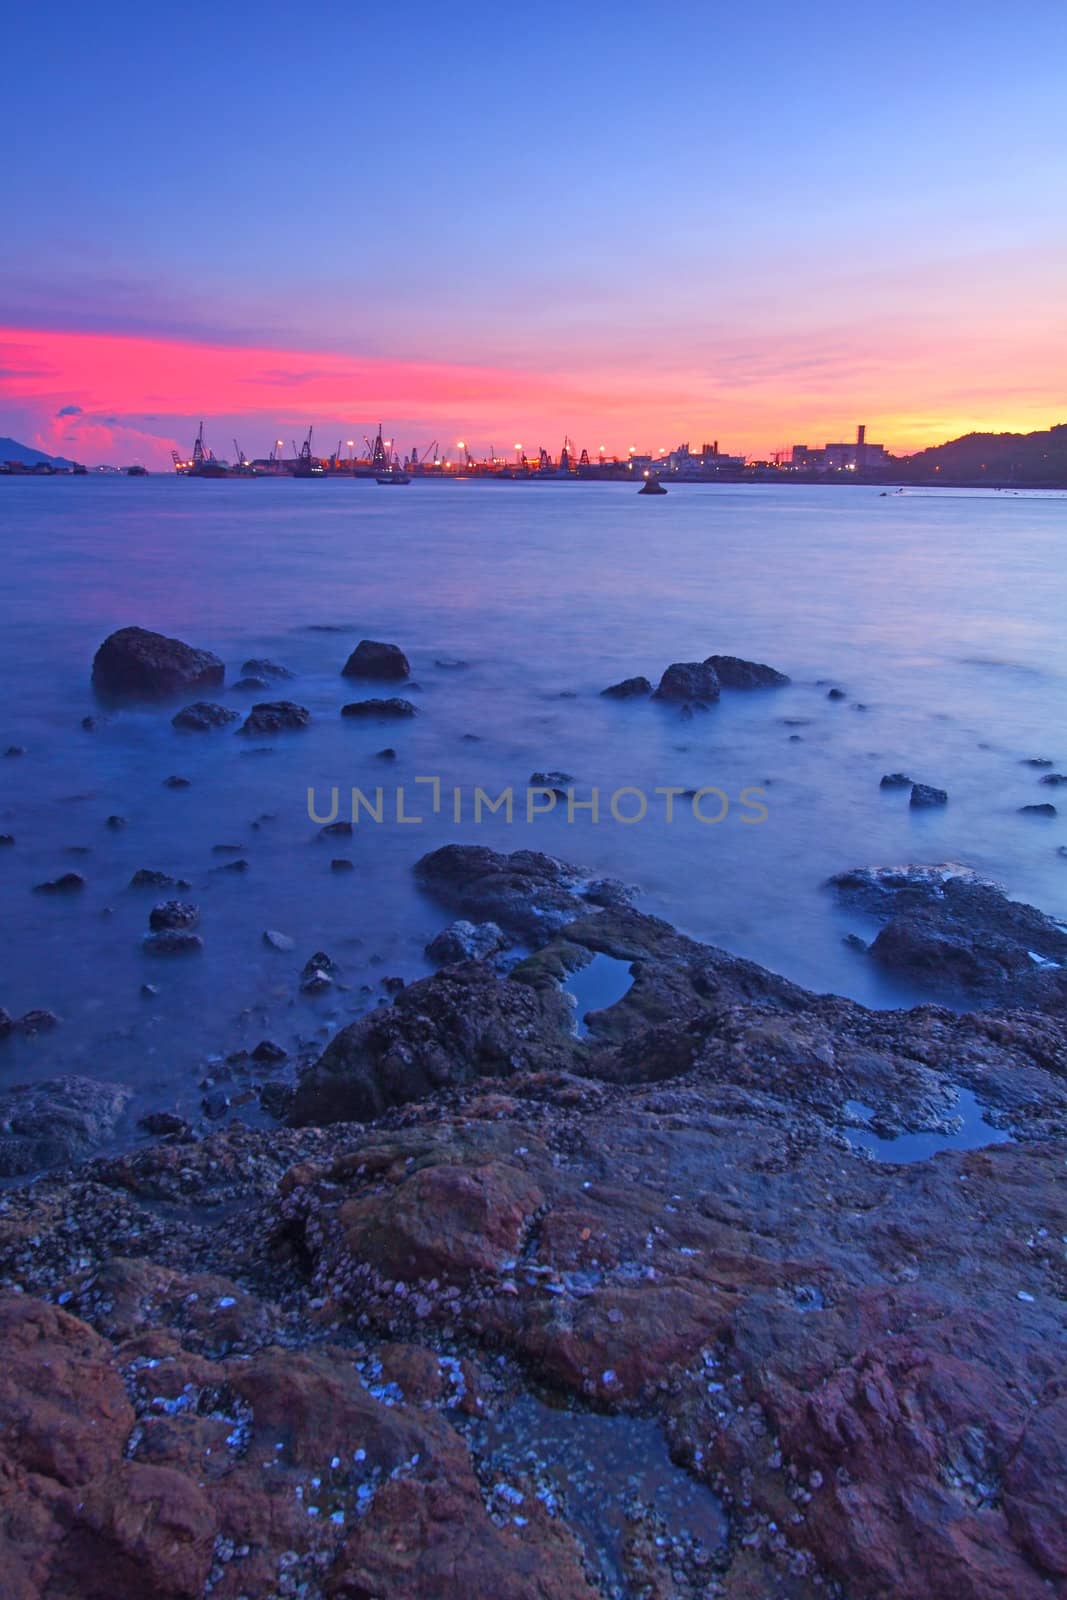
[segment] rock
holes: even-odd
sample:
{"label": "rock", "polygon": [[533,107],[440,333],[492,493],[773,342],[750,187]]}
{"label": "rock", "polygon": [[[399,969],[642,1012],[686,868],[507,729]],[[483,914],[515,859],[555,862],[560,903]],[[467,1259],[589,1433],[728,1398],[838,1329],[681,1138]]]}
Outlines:
{"label": "rock", "polygon": [[1047,802],[1046,803],[1028,804],[1019,808],[1019,813],[1053,819],[1057,814],[1057,809],[1054,804]]}
{"label": "rock", "polygon": [[164,786],[173,789],[183,789],[190,787],[190,780],[183,776],[177,775],[170,775],[164,781]]}
{"label": "rock", "polygon": [[158,902],[149,913],[149,927],[154,931],[169,929],[191,929],[198,926],[200,918],[199,907],[194,904],[173,900]]}
{"label": "rock", "polygon": [[788,685],[791,681],[787,675],[767,665],[727,655],[712,655],[705,659],[705,665],[713,668],[722,687],[733,689],[747,689]]}
{"label": "rock", "polygon": [[254,692],[264,690],[269,687],[269,681],[265,678],[253,676],[243,676],[231,686],[236,691]]}
{"label": "rock", "polygon": [[27,753],[26,747],[20,745],[14,744],[7,747],[3,753],[6,758],[17,758],[23,756]]}
{"label": "rock", "polygon": [[9,1037],[14,1030],[16,1025],[15,1020],[6,1009],[0,1007],[0,1039]]}
{"label": "rock", "polygon": [[107,817],[105,822],[105,826],[112,831],[120,831],[128,825],[128,819],[120,815],[114,814]]}
{"label": "rock", "polygon": [[160,990],[157,985],[146,982],[141,984],[140,989],[141,996],[145,998],[153,998],[158,997]]}
{"label": "rock", "polygon": [[829,700],[837,702],[846,699],[846,692],[838,687],[831,687],[826,696]]}
{"label": "rock", "polygon": [[327,840],[338,837],[351,837],[354,832],[354,826],[352,822],[347,820],[339,820],[322,826],[319,831],[317,838],[321,840]]}
{"label": "rock", "polygon": [[665,671],[655,692],[655,698],[679,702],[709,703],[719,700],[720,688],[718,676],[713,667],[698,663],[673,663]]}
{"label": "rock", "polygon": [[376,753],[376,758],[380,760],[389,761],[395,761],[397,758],[397,751],[391,747],[386,747]]}
{"label": "rock", "polygon": [[914,787],[914,781],[908,775],[898,772],[883,775],[880,781],[880,788],[887,789],[910,788]]}
{"label": "rock", "polygon": [[9,833],[0,834],[0,848],[14,846],[15,842],[15,836]]}
{"label": "rock", "polygon": [[127,627],[110,635],[99,648],[94,659],[92,673],[94,688],[104,697],[122,699],[161,699],[193,689],[216,687],[224,683],[224,663],[213,653],[138,627]]}
{"label": "rock", "polygon": [[249,868],[249,861],[243,857],[214,866],[211,870],[213,874],[226,873],[233,873],[240,874],[246,872]]}
{"label": "rock", "polygon": [[131,1094],[122,1086],[75,1075],[65,1075],[39,1083],[23,1085],[0,1091],[0,1176],[15,1176],[79,1159],[108,1139],[117,1127]]}
{"label": "rock", "polygon": [[349,858],[332,858],[330,864],[331,871],[338,873],[350,872],[354,870],[354,862]]}
{"label": "rock", "polygon": [[560,769],[553,769],[546,771],[536,771],[532,773],[528,781],[530,787],[550,789],[557,794],[564,793],[569,785],[575,782],[574,776]]}
{"label": "rock", "polygon": [[1039,782],[1044,785],[1053,786],[1061,786],[1067,784],[1067,774],[1061,773],[1048,773],[1040,778]]}
{"label": "rock", "polygon": [[300,991],[309,994],[315,994],[323,992],[332,986],[336,975],[336,966],[326,953],[319,951],[309,958],[301,972],[300,981]]}
{"label": "rock", "polygon": [[291,952],[295,947],[295,941],[289,936],[276,930],[267,929],[263,934],[263,942],[273,949],[284,952]]}
{"label": "rock", "polygon": [[19,1018],[17,1026],[27,1037],[33,1037],[42,1032],[48,1032],[58,1026],[59,1020],[55,1013],[47,1009],[37,1008],[27,1012]]}
{"label": "rock", "polygon": [[508,942],[502,931],[494,922],[475,924],[465,920],[458,920],[437,934],[425,947],[426,954],[438,964],[445,965],[467,960],[486,960],[507,946]]}
{"label": "rock", "polygon": [[191,886],[186,880],[177,878],[158,870],[141,868],[137,870],[131,878],[129,887],[134,889],[143,887],[162,888],[172,887],[180,889],[187,889]]}
{"label": "rock", "polygon": [[413,718],[417,713],[416,707],[408,700],[396,696],[384,699],[372,699],[348,703],[341,707],[341,717],[352,718]]}
{"label": "rock", "polygon": [[467,661],[460,658],[435,658],[434,665],[443,670],[461,670],[466,669],[471,665]]}
{"label": "rock", "polygon": [[944,790],[924,783],[913,783],[909,803],[911,808],[921,809],[938,807],[946,805],[948,801],[948,793]]}
{"label": "rock", "polygon": [[353,678],[363,678],[379,680],[403,680],[410,677],[409,661],[397,645],[368,640],[362,640],[350,655],[342,671],[343,676]]}
{"label": "rock", "polygon": [[650,695],[652,691],[652,685],[646,677],[638,675],[628,678],[608,687],[601,691],[601,696],[619,699],[627,699]]}
{"label": "rock", "polygon": [[212,1120],[218,1120],[230,1109],[232,1102],[229,1092],[223,1088],[215,1087],[202,1098],[201,1105],[206,1116]]}
{"label": "rock", "polygon": [[192,731],[209,731],[227,726],[239,719],[239,713],[231,709],[214,703],[201,701],[186,706],[177,712],[172,719],[172,725],[177,728]]}
{"label": "rock", "polygon": [[190,1137],[192,1132],[189,1122],[174,1113],[165,1111],[147,1113],[138,1120],[138,1127],[155,1137],[167,1137],[183,1139]]}
{"label": "rock", "polygon": [[85,886],[86,881],[83,876],[75,872],[69,872],[56,879],[43,882],[35,886],[34,892],[45,894],[67,894],[81,891]]}
{"label": "rock", "polygon": [[543,993],[496,975],[480,962],[471,962],[408,985],[390,1007],[372,1013],[343,1029],[298,1082],[290,1119],[295,1125],[374,1118],[388,1107],[417,1100],[442,1087],[468,1083],[478,1076],[501,1075],[565,1067],[573,1061],[570,1008],[558,990]]}
{"label": "rock", "polygon": [[1053,767],[1054,763],[1052,759],[1048,758],[1024,758],[1020,764],[1026,765],[1035,769],[1048,769]]}
{"label": "rock", "polygon": [[80,726],[85,731],[95,731],[101,726],[106,725],[106,719],[102,719],[89,715],[85,715],[81,720]]}
{"label": "rock", "polygon": [[186,955],[200,952],[203,948],[203,941],[199,935],[186,929],[174,928],[164,928],[147,934],[142,943],[142,947],[146,954],[157,956]]}
{"label": "rock", "polygon": [[523,850],[502,854],[480,846],[447,845],[421,858],[414,869],[424,888],[443,903],[478,922],[490,921],[539,945],[573,918],[588,911],[591,905],[624,904],[630,895],[625,887],[610,880],[592,880],[578,868],[540,852]]}
{"label": "rock", "polygon": [[293,674],[289,669],[266,658],[252,658],[244,661],[241,671],[243,675],[263,679],[272,679],[279,680],[292,678]]}
{"label": "rock", "polygon": [[309,726],[311,719],[310,712],[305,708],[289,701],[257,703],[253,706],[239,732],[248,735],[263,735],[289,730],[299,730]]}
{"label": "rock", "polygon": [[251,1051],[251,1058],[260,1063],[276,1063],[287,1058],[288,1052],[282,1047],[270,1040],[264,1039]]}
{"label": "rock", "polygon": [[1029,1006],[1035,1010],[1067,1015],[1067,932],[1053,919],[1028,905],[1010,900],[999,887],[964,869],[945,864],[939,867],[858,870],[831,880],[847,903],[881,916],[885,923],[870,948],[870,956],[881,965],[923,984],[934,992],[963,992],[974,1003]]}

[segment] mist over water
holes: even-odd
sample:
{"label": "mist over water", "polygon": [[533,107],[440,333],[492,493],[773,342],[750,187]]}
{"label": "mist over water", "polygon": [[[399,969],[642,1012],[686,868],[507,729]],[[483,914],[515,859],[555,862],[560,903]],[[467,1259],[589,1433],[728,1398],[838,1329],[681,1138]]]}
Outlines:
{"label": "mist over water", "polygon": [[[411,868],[423,853],[449,840],[541,849],[636,885],[641,908],[809,986],[889,1007],[924,997],[888,982],[842,936],[874,925],[838,909],[823,885],[831,872],[864,864],[958,859],[999,880],[1011,894],[1067,919],[1067,797],[1053,821],[1018,815],[1020,805],[1058,799],[1022,761],[1046,756],[1067,772],[1067,496],[917,492],[883,497],[877,489],[676,486],[665,499],[639,498],[629,485],[415,483],[402,494],[362,483],[166,479],[19,480],[0,485],[0,530],[8,579],[0,603],[0,749],[23,744],[27,754],[0,760],[0,829],[17,837],[0,855],[0,1004],[14,1014],[47,1006],[63,1019],[55,1033],[2,1046],[0,1085],[76,1070],[134,1084],[140,1105],[197,1106],[206,1058],[271,1037],[287,1047],[326,1036],[380,997],[382,976],[413,978],[429,970],[422,946],[450,917],[418,893]],[[96,705],[89,682],[93,652],[109,631],[135,623],[219,652],[232,685],[246,657],[270,656],[296,675],[265,692],[220,691],[213,697],[242,710],[256,700],[290,698],[311,709],[311,729],[267,739],[177,733],[171,707],[113,711]],[[731,693],[689,720],[665,703],[601,699],[606,684],[716,652],[770,662],[794,680],[783,690]],[[127,888],[140,866],[187,878],[202,913],[202,956],[152,961],[140,950],[150,905],[170,892]],[[321,842],[307,812],[307,791],[384,788],[387,817],[400,783],[412,824],[360,822],[353,838]],[[395,641],[408,653],[417,690],[351,683],[339,671],[361,637]],[[563,806],[527,824],[520,795],[534,770],[573,773],[580,801],[601,790],[601,822]],[[702,825],[682,799],[669,825],[656,787],[720,787],[733,803],[720,824]],[[343,722],[342,703],[393,691],[410,696],[420,713],[409,722]],[[949,790],[947,809],[912,813],[906,791],[880,792],[880,775],[899,770]],[[347,987],[313,1001],[298,994],[299,968],[318,949],[335,958]],[[516,787],[516,821],[471,818],[474,787],[492,794]],[[648,816],[628,826],[611,820],[609,796],[624,785],[648,794]],[[73,869],[88,885],[72,898],[34,895],[31,886]],[[767,821],[747,824],[737,797],[746,786],[763,788]],[[447,800],[439,816],[415,776],[439,777]],[[236,845],[249,870],[229,873],[216,845]],[[297,941],[291,955],[264,946],[268,927]],[[463,790],[464,822],[451,820],[451,787]],[[79,726],[87,713],[109,719],[92,733]],[[337,855],[351,856],[355,871],[331,873]]]}

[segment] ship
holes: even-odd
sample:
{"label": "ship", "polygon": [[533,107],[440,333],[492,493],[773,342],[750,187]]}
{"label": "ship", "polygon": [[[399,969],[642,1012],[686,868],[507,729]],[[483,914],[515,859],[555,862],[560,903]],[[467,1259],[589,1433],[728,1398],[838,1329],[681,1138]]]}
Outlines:
{"label": "ship", "polygon": [[310,426],[307,437],[302,445],[291,469],[291,477],[303,479],[325,477],[325,469],[321,461],[312,455],[311,445],[313,430]]}
{"label": "ship", "polygon": [[381,485],[406,485],[411,483],[411,476],[398,468],[394,468],[385,473],[376,476],[376,482]]}
{"label": "ship", "polygon": [[645,480],[638,494],[647,495],[664,495],[668,492],[666,488],[657,478],[650,477]]}
{"label": "ship", "polygon": [[212,450],[204,445],[204,426],[202,420],[193,448],[191,460],[182,461],[178,456],[176,451],[172,452],[176,473],[183,476],[209,478],[221,478],[230,475],[226,463],[218,461]]}

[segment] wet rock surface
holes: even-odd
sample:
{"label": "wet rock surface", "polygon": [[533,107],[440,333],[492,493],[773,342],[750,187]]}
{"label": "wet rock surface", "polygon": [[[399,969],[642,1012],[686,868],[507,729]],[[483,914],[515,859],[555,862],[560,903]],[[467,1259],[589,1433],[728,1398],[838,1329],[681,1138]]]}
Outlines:
{"label": "wet rock surface", "polygon": [[[1054,1006],[882,1012],[803,989],[629,907],[622,893],[551,857],[450,846],[419,863],[425,889],[524,940],[527,952],[505,976],[477,959],[447,966],[341,1031],[298,1083],[291,1125],[262,1133],[234,1124],[196,1139],[176,1118],[160,1142],[0,1193],[0,1411],[16,1420],[0,1437],[0,1537],[12,1596],[294,1595],[654,1600],[1042,1599],[1067,1585],[1060,1493],[1066,1449],[1067,1022]],[[864,914],[977,916],[984,938],[1055,934],[973,875],[930,868],[858,871],[838,886]],[[627,964],[630,986],[576,1038],[561,985],[599,954]],[[964,1091],[983,1113],[970,1147],[896,1160],[895,1143],[920,1130],[958,1139]],[[318,951],[307,967],[333,978],[331,958]],[[883,1147],[875,1159],[861,1139],[874,1128]]]}
{"label": "wet rock surface", "polygon": [[786,674],[768,665],[727,655],[712,655],[705,659],[705,664],[713,669],[722,687],[732,689],[745,689],[787,686],[791,680]]}
{"label": "wet rock surface", "polygon": [[173,726],[182,730],[205,732],[224,727],[240,719],[239,713],[229,708],[210,702],[196,702],[179,710],[172,719]]}
{"label": "wet rock surface", "polygon": [[268,735],[278,732],[304,729],[310,725],[311,716],[307,708],[290,701],[257,703],[253,705],[239,732],[248,735]]}
{"label": "wet rock surface", "polygon": [[844,902],[884,918],[884,924],[870,947],[870,957],[884,967],[920,982],[933,992],[964,996],[972,1003],[1024,1006],[1067,1016],[1067,929],[1035,908],[1010,900],[998,886],[953,863],[939,866],[863,869],[838,875],[832,881]]}
{"label": "wet rock surface", "polygon": [[664,671],[654,697],[658,699],[681,702],[711,703],[718,700],[720,695],[720,682],[714,667],[706,663],[697,662],[693,663],[674,663]]}
{"label": "wet rock surface", "polygon": [[416,708],[409,700],[399,697],[375,698],[347,703],[341,707],[341,716],[348,718],[372,718],[387,719],[410,718],[417,714]]}
{"label": "wet rock surface", "polygon": [[114,632],[101,645],[95,655],[92,671],[93,686],[105,698],[140,700],[167,698],[189,690],[216,687],[223,683],[225,674],[224,662],[211,652],[139,627],[127,627]]}
{"label": "wet rock surface", "polygon": [[73,1074],[35,1084],[20,1085],[0,1092],[0,1176],[13,1176],[81,1159],[105,1141],[118,1125],[130,1097],[128,1089]]}
{"label": "wet rock surface", "polygon": [[601,691],[602,696],[617,699],[628,699],[646,696],[652,694],[652,686],[648,678],[640,675],[628,678],[608,687]]}
{"label": "wet rock surface", "polygon": [[351,653],[342,671],[343,676],[351,678],[363,678],[384,681],[401,681],[410,677],[410,666],[407,658],[398,645],[363,639]]}

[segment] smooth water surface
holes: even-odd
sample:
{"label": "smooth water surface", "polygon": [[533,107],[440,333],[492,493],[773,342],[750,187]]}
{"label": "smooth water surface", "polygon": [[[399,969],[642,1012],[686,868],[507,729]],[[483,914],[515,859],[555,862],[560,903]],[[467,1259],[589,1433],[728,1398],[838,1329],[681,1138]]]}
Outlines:
{"label": "smooth water surface", "polygon": [[[364,482],[88,478],[0,481],[0,530],[7,580],[0,602],[0,749],[23,744],[26,755],[0,759],[0,827],[17,841],[0,853],[4,935],[0,1003],[13,1013],[48,1006],[63,1018],[55,1033],[3,1046],[2,1083],[74,1069],[133,1082],[147,1101],[196,1106],[206,1058],[270,1036],[287,1047],[321,1037],[381,996],[381,977],[425,973],[424,942],[450,918],[416,891],[411,868],[420,855],[449,839],[541,848],[637,885],[641,907],[809,986],[888,1006],[919,997],[885,979],[841,937],[873,926],[836,908],[823,883],[831,872],[863,864],[958,859],[1001,881],[1011,893],[1067,918],[1067,800],[1053,820],[1018,815],[1020,805],[1057,797],[1023,761],[1046,756],[1067,772],[1067,496],[951,493],[884,495],[872,488],[677,486],[664,499],[639,498],[628,485],[416,483],[400,494]],[[296,675],[267,694],[220,691],[231,705],[288,696],[312,710],[310,730],[266,740],[175,732],[169,707],[121,711],[90,733],[92,653],[110,630],[136,622],[221,653],[233,684],[245,657],[272,656]],[[718,651],[770,662],[793,677],[787,689],[732,694],[688,719],[667,703],[601,699],[606,684]],[[419,717],[404,723],[342,722],[340,705],[379,691],[338,676],[349,651],[362,636],[399,642],[411,659]],[[186,877],[202,913],[203,956],[150,962],[139,946],[156,893],[126,888],[139,866]],[[353,838],[320,843],[306,807],[354,786],[383,790],[383,823],[361,819]],[[601,789],[601,818],[557,807],[527,823],[522,792],[532,772],[555,767],[576,775],[576,799]],[[701,823],[681,797],[668,824],[658,787],[722,789],[729,810],[719,823]],[[946,809],[912,813],[905,792],[879,791],[881,773],[900,770],[950,791]],[[344,987],[313,1001],[299,996],[298,969],[320,948],[340,965]],[[476,785],[493,795],[516,785],[516,817],[469,815]],[[73,898],[35,896],[31,886],[74,869],[88,886]],[[237,846],[249,870],[225,873],[219,845]],[[264,946],[267,927],[296,940],[292,955]],[[739,802],[749,788],[761,789],[766,820]],[[442,780],[438,815],[417,777]],[[404,790],[408,822],[396,822],[395,786]],[[354,872],[330,872],[337,855],[350,856]]]}

